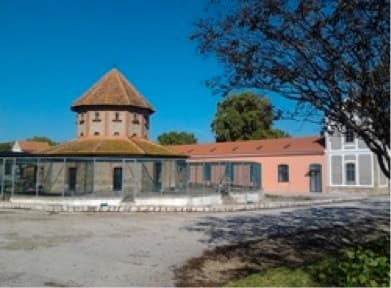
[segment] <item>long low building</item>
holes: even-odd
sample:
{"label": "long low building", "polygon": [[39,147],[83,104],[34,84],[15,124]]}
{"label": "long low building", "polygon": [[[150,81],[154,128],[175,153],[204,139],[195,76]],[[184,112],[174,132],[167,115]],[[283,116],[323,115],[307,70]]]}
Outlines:
{"label": "long low building", "polygon": [[[355,193],[386,193],[390,183],[380,169],[376,158],[372,152],[367,148],[364,142],[348,131],[345,133],[328,134],[324,137],[319,136],[295,138],[287,138],[259,140],[199,144],[179,145],[169,146],[177,151],[191,156],[187,161],[191,163],[216,163],[224,161],[241,162],[252,162],[260,164],[260,183],[262,191],[273,193],[304,193],[308,192],[325,193],[333,192],[338,193],[344,192]],[[209,165],[204,165],[202,174],[193,165],[190,174],[191,181],[206,181],[209,174]]]}
{"label": "long low building", "polygon": [[[226,161],[231,161],[235,163],[246,162],[260,163],[260,181],[262,190],[269,192],[322,192],[326,189],[324,180],[326,177],[326,166],[324,146],[324,138],[320,137],[305,137],[301,138],[286,138],[262,140],[198,144],[172,146],[170,147],[181,153],[190,155],[189,163],[216,163]],[[191,171],[191,178],[197,171]],[[207,164],[204,169],[209,169]]]}

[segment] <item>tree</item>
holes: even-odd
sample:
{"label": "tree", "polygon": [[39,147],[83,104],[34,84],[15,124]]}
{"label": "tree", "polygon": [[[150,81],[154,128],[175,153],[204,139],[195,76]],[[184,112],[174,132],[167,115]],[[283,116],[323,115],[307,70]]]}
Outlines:
{"label": "tree", "polygon": [[8,152],[12,150],[13,143],[11,142],[2,142],[4,143],[0,143],[0,152]]}
{"label": "tree", "polygon": [[58,143],[49,138],[45,136],[36,136],[26,139],[28,141],[47,142],[48,142],[50,146],[53,146],[58,144]]}
{"label": "tree", "polygon": [[163,133],[157,137],[159,143],[163,145],[175,145],[188,144],[192,144],[197,143],[197,139],[193,133],[183,132],[178,132],[173,131],[169,132]]}
{"label": "tree", "polygon": [[212,131],[214,132],[217,142],[260,139],[287,137],[290,135],[278,129],[271,128],[273,121],[280,117],[273,112],[273,107],[270,102],[270,100],[262,96],[254,94],[250,92],[245,92],[241,94],[233,94],[223,100],[222,102],[218,103],[217,111],[214,119],[211,125]]}
{"label": "tree", "polygon": [[223,74],[207,82],[217,92],[226,94],[233,89],[256,88],[262,91],[277,93],[289,99],[296,100],[298,104],[296,117],[319,121],[323,118],[327,119],[325,125],[331,125],[333,130],[349,129],[354,131],[376,155],[380,166],[385,175],[390,178],[390,112],[389,5],[389,0],[353,0],[345,1],[299,0],[295,1],[275,0],[266,1],[254,0],[244,0],[224,1],[214,0],[209,6],[209,15],[197,22],[196,30],[190,38],[197,41],[201,54],[214,55],[225,68]]}

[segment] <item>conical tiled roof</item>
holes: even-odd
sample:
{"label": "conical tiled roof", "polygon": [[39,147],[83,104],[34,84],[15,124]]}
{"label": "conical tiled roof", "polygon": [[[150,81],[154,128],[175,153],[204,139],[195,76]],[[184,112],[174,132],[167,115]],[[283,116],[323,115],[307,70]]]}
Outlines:
{"label": "conical tiled roof", "polygon": [[71,108],[73,111],[77,111],[78,107],[87,106],[129,106],[147,109],[153,113],[154,109],[146,100],[135,88],[117,69],[113,68],[108,72],[84,94],[72,104]]}
{"label": "conical tiled roof", "polygon": [[40,152],[41,154],[56,155],[110,155],[114,156],[116,155],[139,156],[152,156],[175,157],[186,158],[185,154],[176,151],[168,147],[157,144],[141,138],[135,137],[84,137],[78,139],[54,146],[44,151]]}

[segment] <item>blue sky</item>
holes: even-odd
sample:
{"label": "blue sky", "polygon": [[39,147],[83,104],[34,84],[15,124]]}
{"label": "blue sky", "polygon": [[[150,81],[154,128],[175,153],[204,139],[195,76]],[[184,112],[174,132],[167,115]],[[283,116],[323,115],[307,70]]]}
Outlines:
{"label": "blue sky", "polygon": [[[69,108],[72,102],[76,99],[106,72],[115,65],[155,107],[157,111],[151,118],[151,137],[153,141],[160,133],[172,130],[193,132],[200,142],[210,142],[214,140],[210,127],[220,97],[213,94],[202,82],[221,72],[221,67],[211,58],[206,59],[197,53],[196,44],[187,39],[194,29],[193,22],[202,15],[207,0],[117,0],[113,1],[101,0],[33,0],[0,0],[0,142],[27,138],[33,136],[47,136],[59,142],[75,138],[75,117]],[[320,129],[318,125],[293,121],[277,121],[275,127],[288,131],[292,136],[317,135]],[[279,97],[273,97],[272,101],[277,108],[288,109],[292,108],[293,103]]]}

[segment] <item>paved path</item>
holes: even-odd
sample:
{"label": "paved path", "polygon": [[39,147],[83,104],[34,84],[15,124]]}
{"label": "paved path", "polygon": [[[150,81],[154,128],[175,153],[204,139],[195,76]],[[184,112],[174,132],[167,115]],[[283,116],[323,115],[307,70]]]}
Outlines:
{"label": "paved path", "polygon": [[[23,210],[0,210],[0,286],[171,286],[175,284],[174,270],[191,258],[199,256],[207,249],[212,249],[218,246],[290,233],[299,230],[326,228],[335,225],[343,226],[358,223],[368,223],[374,229],[386,230],[390,227],[384,222],[389,220],[389,200],[380,198],[365,201],[307,208],[298,208],[264,211],[209,214],[205,213],[98,213],[62,214]],[[363,231],[367,237],[371,235],[370,229]]]}

